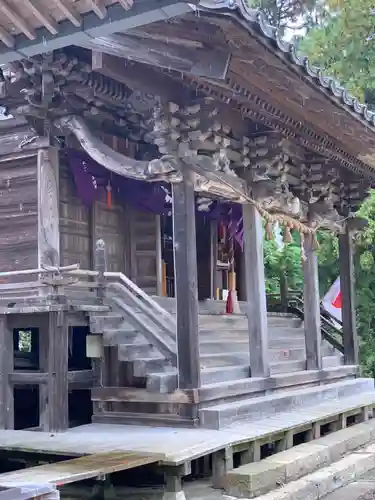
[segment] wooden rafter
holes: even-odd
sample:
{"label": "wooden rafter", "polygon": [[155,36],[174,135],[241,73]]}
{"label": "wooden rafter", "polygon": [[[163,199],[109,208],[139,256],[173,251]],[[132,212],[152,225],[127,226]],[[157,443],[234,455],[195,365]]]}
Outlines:
{"label": "wooden rafter", "polygon": [[74,26],[79,27],[82,25],[82,18],[80,14],[70,5],[68,3],[66,0],[54,0],[54,1],[57,6],[66,17],[71,21]]}
{"label": "wooden rafter", "polygon": [[125,10],[129,10],[133,7],[134,1],[135,0],[118,0],[118,2]]}
{"label": "wooden rafter", "polygon": [[35,32],[24,19],[11,8],[5,0],[0,0],[0,11],[23,33],[31,40],[35,40],[36,36]]}
{"label": "wooden rafter", "polygon": [[13,36],[8,33],[4,28],[0,27],[0,40],[9,48],[13,48],[15,44],[15,40]]}
{"label": "wooden rafter", "polygon": [[104,19],[105,18],[107,14],[107,10],[102,0],[91,0],[92,9],[95,13],[100,19]]}
{"label": "wooden rafter", "polygon": [[30,11],[48,30],[52,35],[56,35],[59,32],[57,24],[51,17],[48,13],[39,8],[35,4],[35,0],[23,0],[23,2]]}

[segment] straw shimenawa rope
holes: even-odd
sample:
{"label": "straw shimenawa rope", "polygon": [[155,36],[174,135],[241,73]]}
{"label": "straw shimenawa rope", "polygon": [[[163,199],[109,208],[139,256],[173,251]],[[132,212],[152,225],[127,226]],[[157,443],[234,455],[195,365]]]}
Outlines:
{"label": "straw shimenawa rope", "polygon": [[290,216],[283,214],[271,214],[261,206],[261,204],[234,187],[229,183],[213,172],[211,174],[224,184],[228,187],[232,189],[232,191],[243,198],[257,209],[262,218],[266,221],[266,235],[269,240],[272,236],[272,227],[274,223],[278,222],[283,225],[285,229],[284,240],[287,242],[293,241],[290,231],[293,229],[297,231],[304,236],[311,236],[313,248],[317,249],[319,245],[316,233],[319,227],[312,228],[304,224]]}

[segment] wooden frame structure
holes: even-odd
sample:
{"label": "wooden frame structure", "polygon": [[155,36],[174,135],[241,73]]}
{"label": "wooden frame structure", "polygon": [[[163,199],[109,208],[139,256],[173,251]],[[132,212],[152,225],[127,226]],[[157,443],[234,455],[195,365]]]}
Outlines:
{"label": "wooden frame structure", "polygon": [[[293,46],[280,41],[265,22],[242,2],[199,5],[200,17],[189,14],[186,4],[166,13],[162,22],[155,16],[143,21],[143,28],[125,30],[121,20],[113,22],[101,38],[95,38],[110,17],[108,12],[137,12],[138,5],[125,2],[92,3],[93,12],[73,13],[66,2],[55,2],[67,19],[43,15],[31,0],[34,25],[28,30],[1,0],[0,9],[30,40],[23,50],[2,31],[0,37],[7,47],[8,75],[4,78],[1,102],[12,117],[0,124],[0,230],[9,232],[0,239],[0,278],[9,281],[0,285],[2,403],[0,426],[12,429],[12,383],[38,384],[40,388],[40,421],[42,428],[54,431],[68,428],[68,393],[70,384],[99,385],[93,390],[94,412],[97,421],[122,418],[124,405],[146,421],[166,407],[162,421],[199,425],[199,412],[209,401],[251,395],[252,378],[260,378],[259,392],[279,384],[271,376],[263,254],[263,218],[267,226],[276,222],[301,234],[303,250],[306,375],[314,385],[328,378],[323,369],[317,260],[314,242],[317,227],[340,232],[340,271],[343,287],[344,377],[357,375],[358,353],[355,320],[352,235],[354,230],[354,213],[373,184],[375,176],[371,153],[375,143],[373,114],[297,55]],[[201,366],[196,231],[197,203],[218,201],[242,206],[244,278],[248,320],[249,384],[237,380],[226,388],[211,388],[205,393]],[[139,210],[121,195],[120,178],[150,186],[171,185],[176,303],[176,316],[172,315],[153,297],[162,291],[162,266],[160,244],[160,219],[155,213]],[[130,376],[119,357],[119,346],[126,342],[110,340],[107,331],[118,334],[112,323],[128,322],[158,354],[153,365],[167,364],[176,370],[177,388],[154,393],[142,385],[134,371]],[[12,364],[12,328],[39,327],[39,366],[33,373],[15,373]],[[69,326],[90,325],[93,354],[93,369],[68,372]],[[37,46],[40,23],[54,36],[48,55]],[[67,49],[59,38],[67,21],[77,29]],[[141,5],[151,16],[162,4],[145,3]],[[95,30],[82,20],[86,16],[95,16]],[[90,203],[85,203],[86,189],[96,193]],[[121,339],[131,339],[131,331],[121,332]],[[33,274],[35,282],[21,281]],[[165,21],[173,10],[177,17]]]}

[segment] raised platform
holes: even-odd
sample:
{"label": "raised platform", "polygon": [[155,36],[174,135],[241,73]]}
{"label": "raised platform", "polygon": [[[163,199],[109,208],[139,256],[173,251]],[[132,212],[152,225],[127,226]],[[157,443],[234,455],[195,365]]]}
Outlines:
{"label": "raised platform", "polygon": [[[367,419],[370,410],[375,407],[375,391],[371,386],[373,380],[358,379],[315,387],[315,404],[308,406],[301,396],[301,391],[295,391],[294,398],[300,398],[300,406],[294,406],[287,411],[275,411],[271,414],[259,416],[256,420],[242,419],[240,423],[234,424],[220,430],[200,429],[189,429],[169,427],[154,427],[106,424],[91,424],[70,429],[66,432],[53,434],[44,432],[17,430],[0,430],[0,450],[17,451],[65,456],[79,456],[107,452],[157,453],[165,456],[161,463],[171,466],[178,466],[204,456],[224,451],[232,453],[248,451],[252,449],[255,454],[260,454],[260,448],[263,444],[283,441],[287,449],[293,445],[293,436],[302,432],[309,432],[309,440],[320,436],[320,427],[330,424],[334,426],[349,417],[357,417],[358,422]],[[344,388],[344,392],[339,392],[339,387]]]}

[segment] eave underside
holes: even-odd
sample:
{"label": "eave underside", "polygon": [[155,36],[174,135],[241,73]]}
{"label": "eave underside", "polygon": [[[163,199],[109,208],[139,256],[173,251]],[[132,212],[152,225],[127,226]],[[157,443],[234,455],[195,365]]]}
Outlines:
{"label": "eave underside", "polygon": [[[211,98],[218,112],[216,116],[221,128],[217,135],[234,145],[261,135],[270,137],[271,149],[282,144],[282,153],[288,156],[288,177],[291,188],[304,201],[299,184],[304,166],[320,166],[320,184],[331,182],[339,212],[344,215],[348,212],[339,203],[344,191],[350,199],[350,210],[357,209],[375,179],[375,172],[372,167],[375,136],[372,129],[328,95],[321,91],[311,77],[304,77],[262,38],[245,27],[240,19],[202,13],[200,17],[189,15],[168,21],[153,23],[141,29],[128,31],[121,41],[125,46],[115,51],[102,39],[94,40],[93,51],[81,47],[71,47],[59,53],[60,63],[54,63],[55,81],[59,74],[58,87],[52,90],[54,102],[46,109],[38,105],[41,80],[21,65],[13,66],[18,75],[18,81],[7,85],[7,93],[2,102],[13,116],[26,116],[40,135],[46,122],[56,122],[60,118],[74,113],[82,117],[93,131],[105,130],[115,136],[136,142],[140,151],[150,159],[158,157],[158,150],[148,140],[149,131],[147,124],[159,104],[176,103],[181,107],[188,106],[206,97]],[[203,56],[222,57],[223,64],[208,69],[208,74],[219,71],[215,79],[205,76],[204,71],[189,54],[199,50]],[[141,49],[129,59],[134,41],[141,41],[140,47],[147,48],[143,57]],[[232,162],[232,166],[241,177],[246,179],[247,170]],[[20,90],[28,85],[26,106]],[[40,56],[31,62],[37,68],[42,67]],[[176,57],[176,46],[184,57]],[[163,43],[169,48],[162,53]],[[67,69],[73,58],[76,63]]]}

